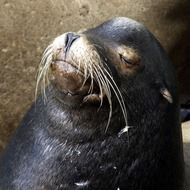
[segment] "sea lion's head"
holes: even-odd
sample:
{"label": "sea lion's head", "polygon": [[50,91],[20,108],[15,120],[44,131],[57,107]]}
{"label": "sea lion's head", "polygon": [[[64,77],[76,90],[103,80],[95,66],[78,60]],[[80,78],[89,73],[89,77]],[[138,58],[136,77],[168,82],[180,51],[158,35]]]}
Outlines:
{"label": "sea lion's head", "polygon": [[105,104],[110,110],[110,118],[112,111],[114,102],[118,105],[122,111],[127,126],[127,112],[130,115],[136,114],[135,117],[143,112],[150,111],[165,100],[167,104],[174,102],[173,98],[174,90],[172,82],[175,80],[167,57],[157,41],[153,36],[142,24],[130,19],[121,17],[110,20],[94,28],[77,33],[71,32],[65,33],[58,37],[49,45],[45,51],[40,67],[37,84],[41,81],[45,84],[50,70],[50,80],[56,90],[62,95],[57,98],[64,104],[72,106],[92,105],[97,105],[98,108]]}

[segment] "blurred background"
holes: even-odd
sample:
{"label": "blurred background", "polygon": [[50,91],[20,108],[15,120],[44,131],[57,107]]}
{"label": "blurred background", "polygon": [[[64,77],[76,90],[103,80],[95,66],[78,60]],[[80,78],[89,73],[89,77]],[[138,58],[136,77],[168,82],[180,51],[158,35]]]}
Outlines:
{"label": "blurred background", "polygon": [[[18,125],[24,114],[31,104],[34,99],[35,79],[37,69],[44,49],[56,36],[68,31],[77,31],[81,29],[95,26],[110,18],[117,16],[124,16],[132,18],[146,25],[162,44],[169,55],[176,69],[180,85],[180,100],[182,104],[186,104],[190,99],[190,82],[189,78],[190,72],[190,0],[123,0],[111,0],[107,1],[101,0],[19,0],[0,0],[0,152],[4,148],[10,136]],[[186,122],[183,126],[185,154],[185,159],[190,161],[190,123]],[[190,164],[186,167],[190,168]]]}

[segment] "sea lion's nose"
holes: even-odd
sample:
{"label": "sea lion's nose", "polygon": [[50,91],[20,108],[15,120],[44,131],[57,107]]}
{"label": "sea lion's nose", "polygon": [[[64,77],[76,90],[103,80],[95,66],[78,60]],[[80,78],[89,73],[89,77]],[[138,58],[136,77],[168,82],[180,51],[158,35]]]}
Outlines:
{"label": "sea lion's nose", "polygon": [[69,49],[74,41],[80,37],[80,36],[74,33],[69,32],[69,33],[66,34],[65,46],[64,51],[65,49],[65,55]]}

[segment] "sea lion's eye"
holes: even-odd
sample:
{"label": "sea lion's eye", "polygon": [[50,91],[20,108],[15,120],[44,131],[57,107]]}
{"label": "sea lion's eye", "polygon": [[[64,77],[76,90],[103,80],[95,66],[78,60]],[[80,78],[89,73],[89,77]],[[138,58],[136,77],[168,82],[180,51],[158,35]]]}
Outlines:
{"label": "sea lion's eye", "polygon": [[120,58],[122,62],[131,66],[133,65],[133,62],[127,58],[127,57],[120,54],[119,53],[120,57]]}

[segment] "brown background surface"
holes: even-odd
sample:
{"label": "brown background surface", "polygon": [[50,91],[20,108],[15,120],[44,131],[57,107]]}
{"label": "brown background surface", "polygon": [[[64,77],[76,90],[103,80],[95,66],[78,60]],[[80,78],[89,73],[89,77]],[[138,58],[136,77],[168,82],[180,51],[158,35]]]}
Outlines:
{"label": "brown background surface", "polygon": [[[188,0],[122,0],[67,0],[0,0],[0,91],[0,151],[4,148],[9,137],[17,126],[24,114],[31,104],[34,99],[35,78],[36,72],[43,50],[53,38],[67,31],[77,31],[83,28],[87,28],[92,27],[110,18],[117,16],[126,16],[137,20],[145,24],[159,40],[169,54],[176,68],[180,83],[181,100],[184,101],[190,97],[190,81],[189,79],[190,69],[190,1]],[[189,148],[189,142],[184,145]],[[188,128],[186,125],[186,132]]]}

